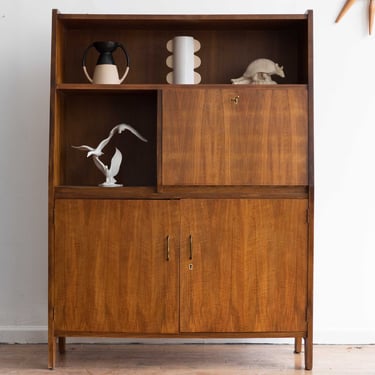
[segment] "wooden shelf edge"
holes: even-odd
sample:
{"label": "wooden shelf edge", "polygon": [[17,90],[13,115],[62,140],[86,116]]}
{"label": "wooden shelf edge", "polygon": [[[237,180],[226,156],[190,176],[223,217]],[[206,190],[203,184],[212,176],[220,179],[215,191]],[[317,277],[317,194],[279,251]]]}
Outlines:
{"label": "wooden shelf edge", "polygon": [[116,187],[110,188],[106,187],[86,186],[60,186],[55,188],[55,199],[150,199],[156,195],[156,189],[153,187]]}
{"label": "wooden shelf edge", "polygon": [[271,199],[307,199],[309,195],[309,191],[307,186],[233,186],[226,187],[220,186],[194,187],[118,187],[114,188],[94,187],[57,186],[54,190],[54,195],[55,199],[173,199],[200,198],[205,199],[209,198],[246,199],[268,198]]}
{"label": "wooden shelf edge", "polygon": [[56,85],[56,90],[64,92],[93,92],[97,91],[102,92],[108,92],[131,91],[150,91],[157,90],[161,87],[158,86],[163,86],[165,85],[142,84],[101,84],[79,83],[61,83]]}
{"label": "wooden shelf edge", "polygon": [[289,84],[267,85],[234,85],[229,83],[227,84],[206,84],[188,85],[166,84],[162,83],[158,84],[123,84],[117,85],[107,84],[73,83],[61,83],[56,85],[56,90],[63,92],[112,92],[135,91],[149,91],[176,88],[232,88],[237,90],[252,89],[252,90],[271,89],[300,88],[306,88],[309,86],[305,83],[297,84]]}

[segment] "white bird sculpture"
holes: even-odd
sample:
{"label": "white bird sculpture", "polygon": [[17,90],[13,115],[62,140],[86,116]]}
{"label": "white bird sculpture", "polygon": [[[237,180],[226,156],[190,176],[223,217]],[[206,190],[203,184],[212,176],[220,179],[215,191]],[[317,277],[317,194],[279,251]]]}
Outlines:
{"label": "white bird sculpture", "polygon": [[114,156],[112,158],[110,168],[103,163],[99,158],[98,156],[93,156],[93,159],[94,163],[97,167],[104,175],[106,177],[106,181],[104,183],[100,184],[100,186],[109,187],[122,186],[122,184],[116,184],[117,180],[113,177],[118,174],[120,167],[122,159],[122,154],[116,147]]}
{"label": "white bird sculpture", "polygon": [[116,126],[110,131],[110,132],[108,137],[101,141],[97,147],[95,148],[92,147],[87,145],[75,146],[71,146],[74,148],[81,150],[88,151],[87,156],[88,157],[92,156],[96,156],[98,157],[104,154],[102,153],[103,148],[107,145],[115,133],[117,131],[120,135],[124,130],[128,130],[138,137],[140,139],[145,142],[147,142],[147,140],[138,133],[134,128],[129,125],[125,124],[120,124]]}
{"label": "white bird sculpture", "polygon": [[87,158],[92,156],[94,163],[99,170],[103,173],[107,180],[99,186],[109,187],[122,186],[121,184],[116,184],[117,180],[113,177],[118,174],[122,160],[122,154],[116,147],[114,156],[112,158],[110,167],[104,164],[99,158],[100,156],[104,154],[102,150],[109,142],[114,135],[115,135],[116,131],[120,134],[125,130],[128,130],[136,136],[142,141],[147,142],[147,140],[138,133],[134,128],[129,125],[125,124],[119,124],[113,128],[110,132],[108,137],[101,141],[96,148],[86,145],[76,146],[72,146],[73,148],[85,151],[88,151]]}

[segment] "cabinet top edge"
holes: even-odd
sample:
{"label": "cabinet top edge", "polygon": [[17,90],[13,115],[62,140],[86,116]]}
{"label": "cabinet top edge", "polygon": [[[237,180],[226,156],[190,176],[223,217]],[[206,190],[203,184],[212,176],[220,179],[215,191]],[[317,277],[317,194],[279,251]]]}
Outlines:
{"label": "cabinet top edge", "polygon": [[303,14],[117,14],[73,13],[62,13],[58,10],[54,8],[53,13],[59,20],[67,22],[81,21],[106,22],[122,21],[137,22],[147,21],[148,22],[168,22],[172,21],[183,22],[223,22],[260,21],[283,21],[287,22],[294,21],[305,21],[312,13],[312,9]]}

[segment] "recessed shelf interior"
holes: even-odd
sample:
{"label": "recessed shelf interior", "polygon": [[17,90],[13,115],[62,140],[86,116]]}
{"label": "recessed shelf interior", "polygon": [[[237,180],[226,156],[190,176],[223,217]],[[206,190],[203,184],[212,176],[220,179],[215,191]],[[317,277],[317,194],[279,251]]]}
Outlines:
{"label": "recessed shelf interior", "polygon": [[[61,64],[60,75],[57,79],[58,83],[83,83],[87,82],[81,67],[82,56],[86,48],[93,42],[99,40],[114,40],[122,43],[127,50],[130,60],[130,72],[124,83],[131,84],[166,84],[166,76],[170,70],[166,65],[165,61],[170,54],[166,48],[166,43],[175,36],[184,35],[189,35],[199,40],[202,48],[196,54],[201,58],[201,66],[195,70],[202,76],[201,84],[229,84],[231,78],[236,78],[242,75],[250,62],[258,58],[268,58],[284,66],[286,78],[274,77],[277,82],[288,84],[306,84],[308,75],[307,36],[307,29],[305,20],[293,20],[260,21],[216,22],[201,21],[172,23],[167,21],[153,22],[130,20],[118,21],[107,25],[98,21],[88,22],[84,25],[80,26],[74,22],[62,22],[63,27],[60,36],[63,40],[59,64]],[[95,50],[91,49],[87,57],[87,70],[92,74],[98,56]],[[119,50],[114,53],[114,58],[119,68],[120,75],[124,72],[125,61],[123,53]]]}
{"label": "recessed shelf interior", "polygon": [[60,143],[59,147],[61,164],[60,171],[60,185],[87,186],[96,186],[105,180],[103,175],[94,164],[92,158],[87,158],[87,152],[75,149],[71,146],[87,145],[95,147],[104,139],[108,137],[110,130],[121,122],[130,125],[149,141],[146,143],[140,140],[129,131],[114,135],[109,144],[103,149],[104,155],[99,158],[109,166],[116,147],[121,151],[123,159],[119,173],[116,177],[117,181],[125,186],[156,186],[156,142],[157,120],[157,91],[128,91],[109,93],[104,93],[93,91],[84,93],[78,92],[60,92],[58,98],[61,114],[58,126],[60,133]]}

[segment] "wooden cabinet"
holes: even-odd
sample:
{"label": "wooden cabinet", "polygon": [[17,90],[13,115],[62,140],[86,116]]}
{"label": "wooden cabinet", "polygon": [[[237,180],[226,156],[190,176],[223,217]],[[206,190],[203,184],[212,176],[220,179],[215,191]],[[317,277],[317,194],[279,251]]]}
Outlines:
{"label": "wooden cabinet", "polygon": [[[314,194],[313,133],[312,12],[301,15],[116,15],[61,14],[54,10],[52,18],[51,94],[49,185],[49,368],[55,367],[56,343],[63,352],[66,337],[75,336],[190,338],[295,338],[296,352],[300,352],[303,338],[305,346],[305,368],[312,369],[313,255],[313,199]],[[81,67],[83,53],[91,43],[100,40],[121,41],[130,56],[130,72],[123,85],[92,84],[87,82]],[[192,35],[201,42],[201,48],[197,53],[203,63],[197,70],[203,79],[199,85],[171,85],[166,83],[168,51],[165,44],[176,35]],[[103,176],[87,154],[72,147],[85,144],[95,146],[106,137],[112,128],[122,122],[131,125],[148,140],[146,144],[129,133],[115,134],[99,158],[108,166],[116,148],[123,153],[123,162],[116,178],[123,187],[102,188]],[[284,66],[286,78],[276,77],[277,85],[231,85],[231,79],[241,76],[249,63],[259,57],[267,57]],[[86,59],[89,72],[94,69],[97,56],[91,50]],[[114,54],[121,75],[124,67],[120,54]]]}

